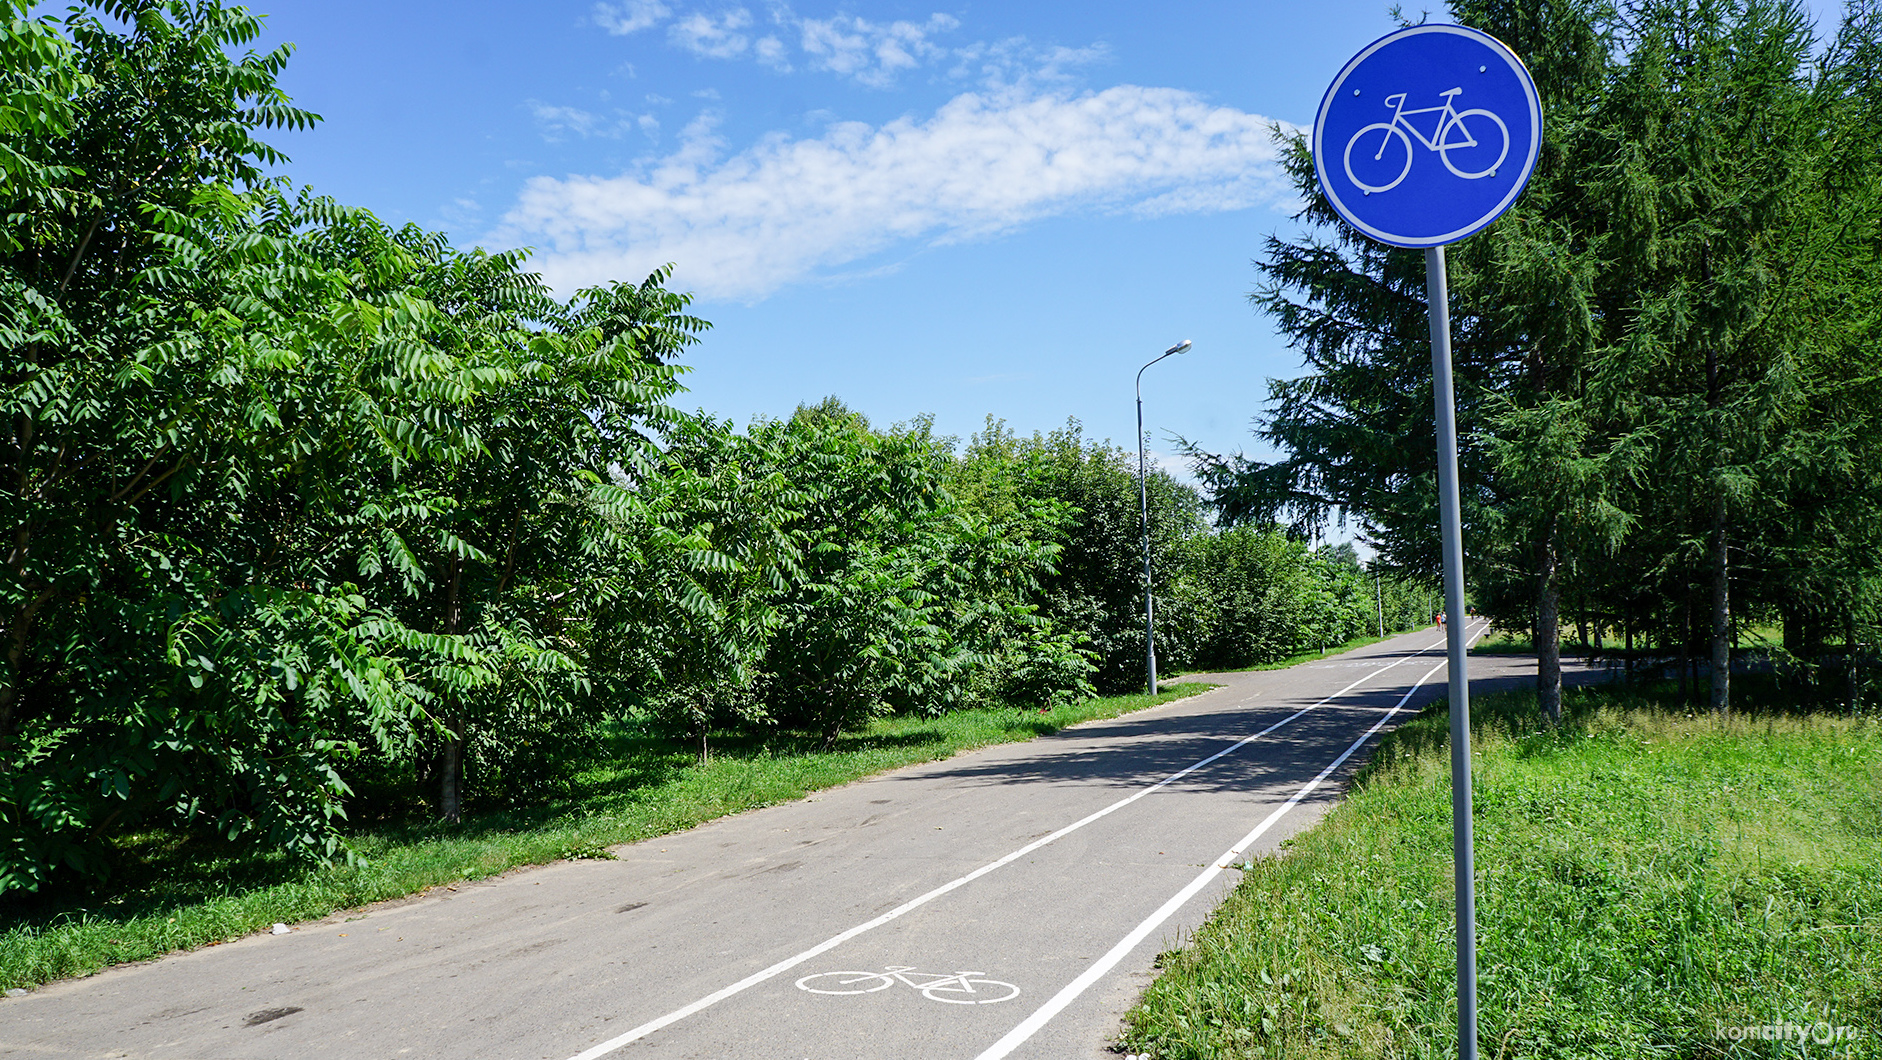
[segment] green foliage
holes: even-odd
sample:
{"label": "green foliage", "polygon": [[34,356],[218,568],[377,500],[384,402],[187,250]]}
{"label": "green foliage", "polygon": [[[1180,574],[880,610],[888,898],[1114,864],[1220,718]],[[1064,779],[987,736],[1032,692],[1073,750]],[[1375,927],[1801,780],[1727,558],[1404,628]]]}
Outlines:
{"label": "green foliage", "polygon": [[655,279],[555,300],[513,255],[456,252],[441,239],[260,180],[258,167],[279,160],[252,132],[307,121],[272,85],[286,54],[227,56],[256,34],[254,17],[208,3],[139,5],[120,32],[79,9],[63,27],[72,45],[45,44],[46,23],[8,22],[8,47],[65,66],[33,81],[68,90],[67,111],[5,129],[23,162],[8,171],[19,243],[6,257],[5,410],[10,434],[0,506],[13,548],[0,589],[5,670],[0,679],[0,890],[38,887],[60,868],[95,875],[109,869],[111,834],[159,824],[192,825],[322,860],[342,851],[338,823],[354,763],[405,763],[422,769],[440,744],[447,804],[465,751],[500,772],[568,725],[593,725],[578,632],[598,591],[581,562],[599,525],[588,492],[613,469],[643,465],[653,428],[673,421],[674,370],[661,364],[702,326]]}
{"label": "green foliage", "polygon": [[[1871,643],[1880,627],[1882,442],[1875,284],[1882,226],[1882,158],[1873,149],[1876,55],[1882,27],[1873,4],[1855,3],[1819,60],[1804,8],[1777,0],[1646,0],[1622,5],[1457,0],[1453,17],[1506,40],[1535,72],[1547,119],[1540,158],[1528,191],[1494,226],[1448,249],[1466,553],[1478,606],[1508,628],[1530,629],[1560,609],[1587,630],[1620,629],[1630,644],[1688,656],[1747,621],[1783,620],[1788,648],[1814,665],[1825,629]],[[1272,315],[1308,363],[1304,377],[1276,383],[1261,435],[1285,454],[1273,464],[1193,453],[1217,511],[1232,526],[1288,518],[1305,535],[1337,510],[1357,516],[1386,568],[1429,579],[1438,569],[1429,347],[1421,254],[1379,246],[1344,225],[1319,196],[1304,139],[1290,139],[1285,159],[1304,199],[1309,236],[1268,240],[1254,303]]]}
{"label": "green foliage", "polygon": [[[1195,659],[1200,666],[1223,669],[1239,669],[1274,662],[1307,650],[1342,644],[1377,630],[1383,608],[1383,586],[1375,586],[1352,559],[1350,549],[1337,556],[1332,548],[1315,551],[1279,532],[1236,528],[1198,539],[1193,564],[1201,613],[1198,621],[1204,633]],[[1394,612],[1390,617],[1392,630],[1416,628],[1429,620],[1430,614],[1404,613],[1399,601],[1407,592],[1394,580]]]}
{"label": "green foliage", "polygon": [[722,426],[693,432],[667,452],[675,470],[657,492],[686,483],[690,524],[720,537],[713,569],[698,588],[694,616],[674,627],[684,644],[661,644],[652,654],[663,681],[653,693],[659,714],[675,729],[698,735],[729,720],[819,732],[826,741],[886,711],[937,714],[992,696],[1041,704],[1089,694],[1088,665],[1069,634],[1036,613],[1040,581],[1058,551],[1029,505],[997,517],[965,507],[948,486],[955,458],[922,424],[880,433],[833,399],[784,421],[756,423],[741,436]]}
{"label": "green foliage", "polygon": [[[0,300],[0,516],[10,548],[0,572],[0,893],[104,877],[134,859],[130,835],[195,837],[317,864],[353,856],[349,815],[379,821],[557,799],[601,750],[608,726],[630,715],[710,756],[710,736],[839,739],[890,713],[929,718],[987,701],[1051,711],[1140,680],[1142,579],[1136,476],[1128,453],[1068,429],[1022,441],[993,426],[958,454],[922,422],[879,431],[835,398],[747,429],[675,411],[681,356],[707,327],[666,284],[669,272],[556,297],[515,253],[470,252],[263,176],[285,160],[257,137],[313,123],[276,86],[289,52],[252,53],[259,18],[213,0],[81,4],[58,21],[9,0],[0,23],[0,196],[7,208]],[[1367,588],[1356,566],[1249,536],[1212,540],[1195,493],[1158,472],[1147,483],[1160,654],[1172,665],[1266,659],[1369,629]]]}
{"label": "green foliage", "polygon": [[596,492],[605,498],[609,529],[616,536],[617,589],[598,616],[590,647],[619,678],[616,696],[646,702],[669,729],[704,739],[709,730],[726,725],[767,723],[770,719],[758,692],[766,650],[782,621],[778,597],[803,576],[800,547],[791,529],[808,500],[807,492],[780,470],[775,454],[757,439],[735,433],[728,424],[702,419],[680,425],[654,468],[633,488],[611,485]]}
{"label": "green foliage", "polygon": [[[1197,491],[1156,470],[1147,483],[1158,658],[1162,670],[1247,668],[1351,640],[1377,628],[1383,604],[1390,630],[1413,629],[1430,621],[1429,592],[1394,578],[1375,579],[1360,570],[1350,548],[1314,550],[1274,529],[1236,528],[1215,532],[1204,523]],[[956,471],[958,488],[973,506],[1006,519],[1018,518],[1028,504],[1039,535],[1061,546],[1055,569],[1042,581],[1044,612],[1096,655],[1098,688],[1108,690],[1140,687],[1144,681],[1142,524],[1134,453],[1085,439],[1076,421],[1059,430],[1020,439],[992,420],[967,443]]]}
{"label": "green foliage", "polygon": [[[1144,542],[1134,455],[1114,445],[1087,440],[1075,419],[1056,431],[1021,439],[991,419],[985,430],[971,438],[961,459],[962,488],[975,504],[991,512],[1018,511],[1030,504],[1045,533],[1062,546],[1053,572],[1043,580],[1045,614],[1066,628],[1077,631],[1096,658],[1096,687],[1108,694],[1144,685]],[[1178,667],[1193,656],[1196,628],[1193,607],[1182,577],[1188,543],[1205,529],[1196,492],[1157,470],[1147,478],[1150,545],[1159,657]]]}

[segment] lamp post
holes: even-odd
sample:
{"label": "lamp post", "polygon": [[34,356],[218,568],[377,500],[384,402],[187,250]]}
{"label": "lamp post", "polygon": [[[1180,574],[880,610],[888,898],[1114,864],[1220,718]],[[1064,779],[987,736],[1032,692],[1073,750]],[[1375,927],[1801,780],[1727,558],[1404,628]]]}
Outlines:
{"label": "lamp post", "polygon": [[1160,356],[1145,364],[1136,375],[1137,438],[1139,443],[1140,520],[1142,532],[1145,590],[1147,686],[1150,694],[1155,695],[1158,691],[1156,660],[1154,645],[1154,621],[1152,599],[1151,553],[1148,526],[1146,456],[1143,428],[1141,381],[1143,373],[1150,366],[1170,356],[1186,352],[1192,345],[1190,340],[1185,339],[1164,351]]}

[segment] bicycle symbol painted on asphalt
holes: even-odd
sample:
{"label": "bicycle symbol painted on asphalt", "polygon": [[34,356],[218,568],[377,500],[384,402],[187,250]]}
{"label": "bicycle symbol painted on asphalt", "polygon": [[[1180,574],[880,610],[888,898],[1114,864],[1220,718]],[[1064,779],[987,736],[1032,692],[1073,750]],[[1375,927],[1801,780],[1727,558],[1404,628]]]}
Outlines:
{"label": "bicycle symbol painted on asphalt", "polygon": [[[1435,153],[1451,173],[1469,181],[1494,175],[1509,153],[1509,131],[1502,117],[1484,108],[1456,110],[1454,103],[1463,90],[1460,86],[1441,93],[1444,102],[1438,106],[1405,110],[1408,93],[1400,92],[1385,98],[1384,105],[1395,108],[1392,120],[1363,126],[1346,144],[1344,158],[1346,176],[1367,194],[1390,191],[1410,174],[1414,158],[1413,139]],[[1409,121],[1410,115],[1439,114],[1435,135],[1428,138]],[[1354,169],[1354,148],[1360,148],[1360,168],[1365,177]]]}
{"label": "bicycle symbol painted on asphalt", "polygon": [[920,972],[909,966],[885,966],[885,972],[837,971],[813,974],[796,981],[799,989],[818,994],[850,995],[868,993],[890,988],[899,982],[917,990],[927,999],[952,1004],[994,1004],[1016,997],[1021,989],[1010,983],[981,978],[986,973],[975,971],[964,971],[952,974]]}

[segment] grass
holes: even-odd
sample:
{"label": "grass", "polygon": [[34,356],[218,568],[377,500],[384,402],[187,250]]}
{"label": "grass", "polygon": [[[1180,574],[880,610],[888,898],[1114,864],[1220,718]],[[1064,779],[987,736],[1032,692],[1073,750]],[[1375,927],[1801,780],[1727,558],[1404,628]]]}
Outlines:
{"label": "grass", "polygon": [[1341,644],[1328,647],[1324,650],[1310,650],[1279,660],[1247,667],[1228,669],[1178,671],[1160,676],[1171,677],[1201,673],[1238,673],[1285,669],[1299,664],[1373,644],[1410,632],[1419,632],[1425,630],[1434,631],[1438,628],[1434,625],[1408,631],[1404,630],[1393,631],[1385,637],[1366,635],[1351,639]]}
{"label": "grass", "polygon": [[[1472,649],[1473,653],[1532,654],[1535,650],[1533,638],[1528,630],[1509,631],[1498,628]],[[1733,650],[1767,650],[1781,644],[1781,627],[1769,623],[1743,626],[1737,633]],[[1581,654],[1584,650],[1580,644],[1578,626],[1571,620],[1565,619],[1560,628],[1563,654]],[[1603,647],[1599,650],[1612,655],[1624,655],[1625,636],[1621,629],[1609,625],[1603,633]],[[1666,656],[1676,653],[1677,649],[1662,648],[1649,650],[1643,647],[1637,650],[1643,654]],[[1841,650],[1840,644],[1825,643],[1825,650]]]}
{"label": "grass", "polygon": [[310,867],[278,855],[243,854],[198,836],[154,832],[125,841],[123,871],[90,893],[55,896],[9,896],[0,911],[0,989],[24,988],[166,953],[229,941],[282,922],[291,923],[568,857],[609,857],[606,847],[679,831],[715,818],[784,801],[898,767],[940,759],[974,748],[1049,734],[1080,722],[1116,716],[1205,691],[1209,684],[1168,684],[1161,694],[1098,698],[1042,711],[1003,707],[965,710],[933,718],[883,718],[825,750],[821,740],[715,741],[712,759],[702,764],[691,749],[625,728],[615,733],[606,764],[576,777],[571,795],[557,805],[469,817],[457,827],[432,824],[382,824],[350,836],[359,864]]}
{"label": "grass", "polygon": [[[1882,726],[1875,719],[1772,712],[1725,722],[1665,710],[1642,694],[1609,689],[1572,692],[1570,720],[1556,732],[1536,731],[1533,694],[1486,697],[1474,703],[1481,1053],[1485,1058],[1882,1057]],[[1447,720],[1441,709],[1428,712],[1386,739],[1349,799],[1275,856],[1255,861],[1225,904],[1184,948],[1162,956],[1163,972],[1128,1018],[1122,1049],[1156,1058],[1333,1057],[1450,1057],[1456,1050]],[[1826,1045],[1719,1036],[1720,1030],[1789,1023],[1829,1036],[1842,1026],[1861,1036]]]}
{"label": "grass", "polygon": [[[1510,631],[1495,627],[1471,648],[1471,654],[1533,654],[1535,650],[1533,639],[1527,631]],[[1564,640],[1563,645],[1565,650],[1570,647],[1570,643]]]}

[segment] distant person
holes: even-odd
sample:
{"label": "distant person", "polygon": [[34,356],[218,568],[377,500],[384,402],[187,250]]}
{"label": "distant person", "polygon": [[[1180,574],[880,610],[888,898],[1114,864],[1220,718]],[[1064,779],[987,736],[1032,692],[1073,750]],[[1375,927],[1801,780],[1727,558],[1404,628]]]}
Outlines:
{"label": "distant person", "polygon": [[1436,624],[1438,628],[1442,630],[1445,626],[1445,614],[1441,611],[1436,613]]}

